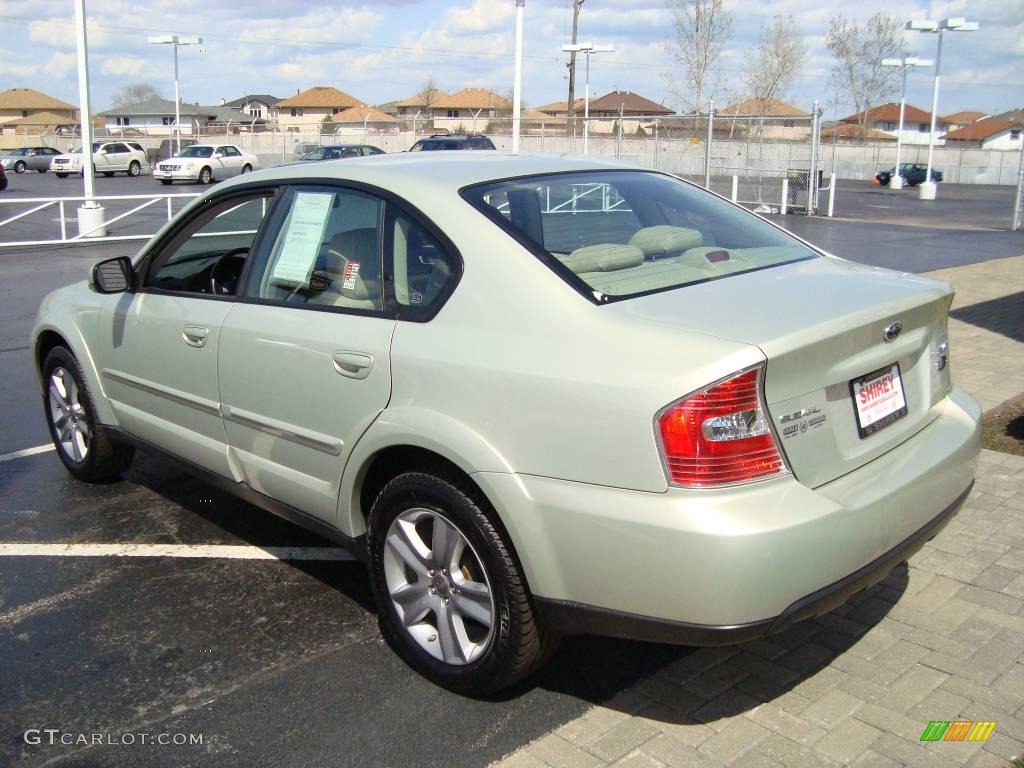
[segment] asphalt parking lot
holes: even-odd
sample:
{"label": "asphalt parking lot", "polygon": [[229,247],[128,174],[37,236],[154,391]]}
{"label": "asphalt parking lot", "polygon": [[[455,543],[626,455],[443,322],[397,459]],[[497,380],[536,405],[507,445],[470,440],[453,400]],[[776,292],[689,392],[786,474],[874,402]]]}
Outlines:
{"label": "asphalt parking lot", "polygon": [[[485,766],[557,729],[574,728],[597,705],[623,719],[639,709],[635,686],[645,686],[646,703],[659,700],[649,680],[678,678],[681,669],[701,676],[688,692],[703,699],[700,708],[749,678],[721,665],[727,657],[695,649],[592,638],[569,638],[539,678],[495,701],[472,701],[436,688],[405,667],[380,639],[366,576],[327,542],[189,477],[161,459],[140,456],[122,481],[98,487],[72,481],[52,452],[13,455],[49,441],[26,342],[37,306],[47,291],[84,277],[89,266],[101,257],[133,252],[139,244],[120,243],[44,249],[0,248],[0,369],[6,385],[0,394],[0,718],[0,765],[113,766]],[[1024,253],[1021,234],[943,226],[995,203],[948,195],[958,210],[918,211],[913,200],[886,193],[877,198],[901,213],[882,225],[870,219],[875,192],[856,187],[839,221],[793,216],[772,218],[845,258],[917,272],[967,265]],[[836,614],[780,638],[776,646],[791,654],[773,676],[760,667],[740,694],[773,702],[791,691],[834,687],[833,664],[860,670],[849,615],[869,631],[899,612],[904,596],[926,589],[902,566],[885,582]],[[71,734],[202,736],[200,745],[113,744],[47,743],[45,728]],[[959,646],[994,643],[992,653],[1011,654],[1024,633],[1017,604],[990,637],[963,631]],[[81,187],[77,180],[25,173],[4,194],[42,197]],[[151,178],[99,178],[98,194],[143,194],[169,191]],[[599,765],[593,749],[582,758],[542,751],[521,758],[519,765]],[[780,658],[765,644],[740,652],[750,668]],[[830,765],[826,760],[799,762],[765,752],[761,765]],[[1023,567],[1019,549],[1004,557],[1008,584]],[[134,226],[157,228],[167,210],[159,208]],[[750,708],[735,694],[716,718]],[[679,724],[677,714],[651,714],[662,728]],[[1004,682],[992,674],[1011,706],[1015,676]],[[26,743],[25,731],[39,728],[42,743]],[[928,597],[941,601],[955,593],[933,587]],[[878,766],[916,763],[879,756]],[[39,233],[28,223],[15,240]],[[192,545],[190,558],[170,555]]]}

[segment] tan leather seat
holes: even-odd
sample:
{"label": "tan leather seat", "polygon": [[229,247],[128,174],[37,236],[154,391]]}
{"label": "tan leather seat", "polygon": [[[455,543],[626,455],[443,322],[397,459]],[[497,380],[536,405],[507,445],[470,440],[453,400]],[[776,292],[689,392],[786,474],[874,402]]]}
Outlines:
{"label": "tan leather seat", "polygon": [[566,256],[558,256],[559,260],[576,274],[613,271],[624,269],[642,264],[644,260],[644,253],[636,246],[608,243],[582,247],[575,250]]}
{"label": "tan leather seat", "polygon": [[[313,280],[319,277],[327,281],[326,287],[312,296],[307,303],[366,309],[381,309],[377,230],[366,228],[337,233],[331,238],[313,273]],[[356,274],[350,275],[346,287],[346,271],[351,269]]]}

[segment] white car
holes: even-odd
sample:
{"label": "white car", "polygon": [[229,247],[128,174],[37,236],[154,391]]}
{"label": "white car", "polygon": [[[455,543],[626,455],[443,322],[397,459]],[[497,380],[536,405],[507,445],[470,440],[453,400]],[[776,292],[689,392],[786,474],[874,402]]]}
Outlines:
{"label": "white car", "polygon": [[[93,143],[93,164],[96,173],[102,173],[106,176],[112,176],[117,172],[123,172],[130,176],[139,176],[143,171],[148,169],[148,163],[145,151],[141,145],[135,142],[99,141]],[[66,178],[70,173],[83,173],[82,150],[79,148],[67,153],[55,156],[51,161],[50,168],[59,178]]]}
{"label": "white car", "polygon": [[260,166],[256,155],[244,151],[233,145],[195,144],[178,152],[175,156],[157,164],[153,175],[166,185],[179,181],[185,181],[193,183],[208,184],[215,180],[223,180],[230,177],[251,172]]}

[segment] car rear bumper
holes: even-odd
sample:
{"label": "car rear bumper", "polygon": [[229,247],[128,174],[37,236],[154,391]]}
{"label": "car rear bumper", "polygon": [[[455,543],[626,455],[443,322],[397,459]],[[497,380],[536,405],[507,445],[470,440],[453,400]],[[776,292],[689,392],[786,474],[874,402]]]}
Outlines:
{"label": "car rear bumper", "polygon": [[788,477],[719,491],[672,489],[665,493],[644,493],[531,476],[491,473],[473,475],[498,508],[518,553],[539,608],[551,626],[567,633],[596,633],[673,642],[712,644],[730,643],[781,630],[793,622],[832,610],[854,593],[878,581],[938,532],[963,502],[972,483],[980,440],[980,408],[974,400],[955,387],[938,417],[909,440],[861,468],[813,490]]}

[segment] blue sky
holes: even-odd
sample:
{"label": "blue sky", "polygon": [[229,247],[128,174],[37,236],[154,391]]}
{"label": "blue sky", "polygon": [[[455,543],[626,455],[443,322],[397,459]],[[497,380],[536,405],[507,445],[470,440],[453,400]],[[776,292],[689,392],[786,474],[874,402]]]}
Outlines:
{"label": "blue sky", "polygon": [[[313,85],[333,85],[370,104],[413,95],[429,76],[449,92],[467,86],[488,86],[504,94],[511,90],[515,0],[377,0],[361,4],[268,0],[87,0],[90,41],[91,87],[94,112],[108,108],[114,93],[127,82],[151,82],[165,97],[174,95],[170,48],[146,45],[146,35],[175,33],[204,35],[204,46],[181,49],[182,97],[210,104],[249,93],[270,93],[282,98]],[[805,109],[818,99],[832,117],[834,96],[828,79],[832,62],[822,40],[831,18],[841,12],[863,21],[879,10],[909,19],[964,16],[981,23],[981,31],[947,36],[943,60],[940,115],[963,109],[999,111],[1024,105],[1024,11],[1020,0],[861,0],[855,4],[833,0],[725,0],[736,17],[736,28],[719,65],[724,85],[718,104],[740,95],[743,72],[760,27],[777,14],[792,14],[807,45],[804,73],[785,96]],[[616,52],[593,58],[590,85],[595,96],[616,88],[632,90],[674,107],[672,79],[680,75],[662,47],[672,25],[663,0],[586,0],[580,18],[580,40],[615,44]],[[71,0],[0,0],[0,87],[28,86],[77,103],[73,15]],[[559,46],[569,38],[568,0],[526,0],[524,98],[532,106],[566,98],[566,59]],[[930,106],[931,72],[924,70],[911,75],[908,99],[924,109]],[[907,41],[921,57],[934,58],[935,36],[907,33]],[[839,103],[840,116],[850,111],[848,104]]]}

